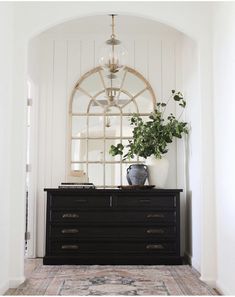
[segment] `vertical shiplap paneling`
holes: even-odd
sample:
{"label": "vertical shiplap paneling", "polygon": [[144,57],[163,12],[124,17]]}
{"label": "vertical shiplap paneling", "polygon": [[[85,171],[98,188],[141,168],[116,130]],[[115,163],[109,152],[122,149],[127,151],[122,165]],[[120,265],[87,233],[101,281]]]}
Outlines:
{"label": "vertical shiplap paneling", "polygon": [[142,74],[147,80],[148,78],[148,42],[146,39],[140,38],[142,39],[136,39],[135,42],[135,51],[134,55],[135,65],[134,65],[136,70]]}
{"label": "vertical shiplap paneling", "polygon": [[134,50],[135,44],[134,40],[129,38],[126,38],[122,40],[123,45],[127,50],[128,52],[126,65],[132,68],[134,68],[135,67],[134,62],[134,52],[135,54]]}
{"label": "vertical shiplap paneling", "polygon": [[100,66],[99,65],[99,59],[103,46],[105,46],[105,39],[103,38],[96,37],[94,40],[94,67]]}
{"label": "vertical shiplap paneling", "polygon": [[83,74],[85,73],[94,67],[95,63],[95,55],[94,51],[95,47],[95,43],[94,39],[83,39],[81,45],[81,73]]}
{"label": "vertical shiplap paneling", "polygon": [[68,116],[69,109],[69,105],[72,91],[75,85],[81,76],[82,75],[81,68],[81,57],[82,41],[80,40],[68,40],[68,47],[67,68],[67,94],[65,99],[66,103],[66,129],[67,133],[65,136],[65,150],[66,148],[65,157],[66,161],[65,168],[67,174],[66,175],[66,181],[68,175],[70,171],[70,153],[69,148],[70,148],[69,144],[70,138],[70,131],[68,131],[69,127],[69,114]]}
{"label": "vertical shiplap paneling", "polygon": [[68,40],[68,60],[67,75],[68,79],[67,83],[69,84],[67,86],[69,97],[75,84],[78,81],[82,74],[81,69],[81,59],[82,41],[80,40]]}
{"label": "vertical shiplap paneling", "polygon": [[52,119],[53,123],[52,130],[52,137],[53,141],[52,146],[52,186],[54,187],[58,186],[61,182],[65,181],[65,170],[66,166],[65,155],[66,155],[65,146],[66,124],[66,104],[67,90],[66,86],[67,80],[67,40],[61,41],[55,41],[54,62],[54,69],[53,92],[53,102]]}
{"label": "vertical shiplap paneling", "polygon": [[[163,101],[167,102],[168,99],[171,94],[171,90],[175,88],[175,53],[174,42],[166,40],[163,40],[162,45],[162,87]],[[169,163],[169,172],[167,182],[167,187],[174,188],[176,187],[176,141],[172,141],[174,142],[169,145],[169,150],[167,156]],[[171,112],[175,113],[175,104],[173,100],[170,100],[165,112],[167,116]]]}
{"label": "vertical shiplap paneling", "polygon": [[148,67],[149,71],[149,81],[154,91],[156,98],[157,102],[158,102],[162,100],[162,75],[161,71],[162,63],[162,58],[161,45],[162,43],[160,39],[153,39],[149,40],[149,57],[148,61],[149,63]]}

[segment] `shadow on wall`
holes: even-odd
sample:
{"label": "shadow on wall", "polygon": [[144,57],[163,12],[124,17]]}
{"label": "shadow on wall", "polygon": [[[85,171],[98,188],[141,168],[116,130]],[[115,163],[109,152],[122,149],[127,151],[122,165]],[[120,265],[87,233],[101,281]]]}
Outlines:
{"label": "shadow on wall", "polygon": [[192,191],[188,189],[190,189],[190,177],[189,162],[190,154],[189,150],[190,146],[189,141],[190,136],[189,135],[185,137],[185,166],[186,186],[186,194],[185,215],[185,255],[187,260],[191,265],[192,249],[192,199]]}

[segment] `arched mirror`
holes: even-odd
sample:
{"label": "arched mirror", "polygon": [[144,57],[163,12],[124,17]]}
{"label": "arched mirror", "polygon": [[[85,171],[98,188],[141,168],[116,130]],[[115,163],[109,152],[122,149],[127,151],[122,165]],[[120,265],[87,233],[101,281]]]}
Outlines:
{"label": "arched mirror", "polygon": [[76,84],[72,92],[69,107],[69,128],[70,132],[69,139],[69,170],[71,175],[84,176],[97,187],[113,187],[126,184],[125,172],[130,163],[137,163],[143,161],[139,158],[128,161],[123,161],[121,156],[112,157],[109,153],[110,145],[120,143],[126,144],[132,138],[132,130],[129,120],[132,114],[136,113],[147,119],[148,115],[153,111],[156,103],[156,99],[152,88],[147,80],[138,72],[132,68],[126,67],[114,77],[108,77],[106,72],[100,67],[96,67],[82,76]]}

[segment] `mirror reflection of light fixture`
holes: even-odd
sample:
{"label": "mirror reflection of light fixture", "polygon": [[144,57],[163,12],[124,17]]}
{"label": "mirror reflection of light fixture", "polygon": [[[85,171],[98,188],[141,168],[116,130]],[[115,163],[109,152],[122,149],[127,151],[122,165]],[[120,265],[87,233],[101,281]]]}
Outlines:
{"label": "mirror reflection of light fixture", "polygon": [[100,55],[99,62],[103,69],[108,71],[109,72],[108,76],[110,79],[114,79],[116,77],[115,73],[116,73],[126,65],[127,59],[127,50],[121,45],[121,41],[116,38],[115,32],[114,27],[115,29],[115,23],[114,19],[115,15],[111,13],[112,21],[112,33],[110,37],[111,38],[106,41],[106,46],[102,48]]}

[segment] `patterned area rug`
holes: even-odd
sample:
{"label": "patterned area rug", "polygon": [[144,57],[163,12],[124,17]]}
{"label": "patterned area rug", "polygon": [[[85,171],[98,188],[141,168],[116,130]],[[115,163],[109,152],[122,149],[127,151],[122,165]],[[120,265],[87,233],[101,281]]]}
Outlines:
{"label": "patterned area rug", "polygon": [[85,266],[43,266],[40,258],[35,260],[27,260],[26,269],[27,280],[17,288],[8,290],[5,295],[217,295],[215,291],[199,280],[199,274],[188,265],[178,266]]}

